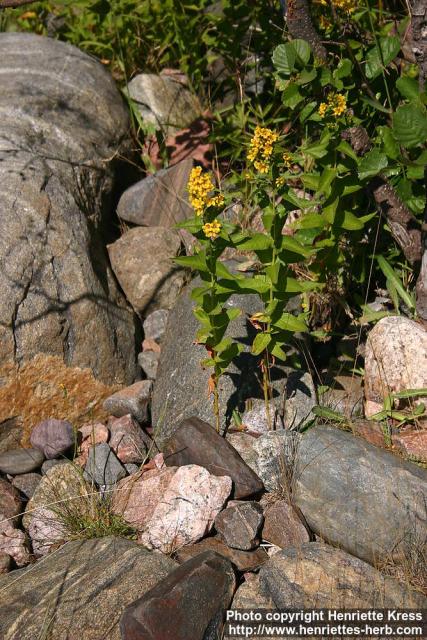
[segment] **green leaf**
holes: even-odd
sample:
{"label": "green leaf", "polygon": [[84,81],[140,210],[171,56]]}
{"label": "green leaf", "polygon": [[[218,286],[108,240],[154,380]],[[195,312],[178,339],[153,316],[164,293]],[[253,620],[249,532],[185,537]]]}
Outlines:
{"label": "green leaf", "polygon": [[305,247],[293,237],[284,235],[281,239],[281,249],[284,250],[289,251],[301,257],[301,258],[305,258],[309,256],[313,253],[311,249]]}
{"label": "green leaf", "polygon": [[368,79],[373,79],[380,75],[383,69],[396,57],[400,50],[400,38],[396,36],[387,36],[379,39],[379,46],[376,45],[368,51],[366,58],[365,74]]}
{"label": "green leaf", "polygon": [[352,71],[353,67],[351,60],[347,58],[342,58],[339,62],[337,67],[333,73],[333,77],[337,79],[341,79],[346,77],[350,75]]}
{"label": "green leaf", "polygon": [[401,156],[399,145],[398,145],[391,128],[387,126],[379,126],[378,129],[381,140],[382,139],[384,150],[388,157],[393,159],[397,159]]}
{"label": "green leaf", "polygon": [[408,148],[411,148],[421,144],[424,144],[427,138],[427,114],[426,109],[419,104],[415,103],[410,103],[399,106],[394,115],[393,120],[393,132],[399,143]]}
{"label": "green leaf", "polygon": [[328,196],[330,192],[330,188],[331,184],[337,175],[337,171],[335,168],[326,166],[320,177],[318,188],[318,190],[326,196]]}
{"label": "green leaf", "polygon": [[293,226],[304,229],[319,229],[324,227],[327,223],[325,219],[322,215],[318,214],[306,214],[297,219]]}
{"label": "green leaf", "polygon": [[359,162],[358,174],[360,179],[364,179],[375,176],[383,169],[388,166],[388,161],[387,156],[378,149],[378,148],[374,148],[366,154]]}
{"label": "green leaf", "polygon": [[294,69],[296,60],[296,52],[293,46],[289,43],[285,44],[282,44],[276,47],[273,52],[272,60],[275,67],[278,72],[286,75],[290,75]]}
{"label": "green leaf", "polygon": [[347,422],[346,417],[342,414],[334,411],[326,407],[320,406],[318,405],[313,407],[312,412],[315,415],[322,418],[333,421],[343,423]]}
{"label": "green leaf", "polygon": [[403,97],[412,100],[418,100],[420,96],[420,92],[419,85],[418,81],[412,78],[405,76],[399,78],[396,82],[396,86]]}
{"label": "green leaf", "polygon": [[258,333],[255,338],[253,342],[251,351],[253,355],[258,355],[262,353],[268,346],[271,341],[272,337],[269,333]]}
{"label": "green leaf", "polygon": [[310,145],[301,148],[301,152],[315,159],[319,159],[325,156],[328,152],[328,147],[330,136],[325,137],[325,138],[317,143]]}
{"label": "green leaf", "polygon": [[181,256],[174,259],[175,263],[181,266],[192,269],[197,270],[200,272],[209,272],[206,263],[206,255],[199,253],[201,254],[196,254],[192,256]]}
{"label": "green leaf", "polygon": [[270,350],[270,351],[273,356],[283,361],[287,360],[287,356],[285,352],[282,348],[281,345],[273,340],[274,347],[273,345]]}
{"label": "green leaf", "polygon": [[291,45],[295,51],[296,55],[302,63],[303,65],[307,64],[310,58],[311,52],[311,48],[308,42],[304,40],[300,39],[296,39],[291,41]]}
{"label": "green leaf", "polygon": [[255,276],[252,278],[244,278],[236,282],[236,289],[241,291],[248,292],[252,292],[260,294],[265,293],[270,290],[271,282],[269,278],[262,276]]}
{"label": "green leaf", "polygon": [[267,249],[272,247],[273,243],[272,239],[269,235],[261,233],[256,233],[250,237],[240,242],[235,243],[239,250],[248,251],[254,251]]}
{"label": "green leaf", "polygon": [[304,99],[299,90],[298,86],[294,83],[290,83],[285,89],[282,94],[282,100],[283,104],[293,110],[300,102],[304,100]]}
{"label": "green leaf", "polygon": [[393,398],[400,399],[407,399],[420,396],[420,397],[427,396],[427,388],[420,388],[416,389],[409,389],[399,392],[395,392],[392,394]]}
{"label": "green leaf", "polygon": [[293,332],[306,332],[307,328],[306,323],[302,319],[295,316],[289,313],[283,313],[279,319],[273,323],[274,328],[277,328],[281,330]]}
{"label": "green leaf", "polygon": [[402,283],[400,279],[396,274],[391,266],[382,255],[376,257],[380,268],[386,277],[392,284],[395,288],[403,301],[408,308],[415,311],[415,304],[413,299],[407,292],[404,288]]}

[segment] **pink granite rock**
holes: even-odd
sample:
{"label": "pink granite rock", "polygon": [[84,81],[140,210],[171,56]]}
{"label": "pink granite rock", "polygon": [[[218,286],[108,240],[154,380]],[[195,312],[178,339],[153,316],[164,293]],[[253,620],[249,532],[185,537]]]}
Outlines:
{"label": "pink granite rock", "polygon": [[146,443],[147,437],[135,419],[129,414],[118,418],[112,418],[108,421],[108,425],[111,435],[109,444],[119,459],[123,463],[140,463],[144,461],[147,453],[147,445]]}
{"label": "pink granite rock", "polygon": [[24,532],[15,528],[10,520],[2,519],[0,515],[0,556],[6,554],[12,557],[18,567],[23,566],[29,562],[29,552],[26,544],[26,540]]}
{"label": "pink granite rock", "polygon": [[84,466],[87,462],[90,448],[98,444],[108,442],[110,435],[108,428],[102,423],[97,422],[95,423],[90,423],[82,425],[78,430],[81,438],[80,449],[80,453],[78,457],[74,459],[74,463]]}
{"label": "pink granite rock", "polygon": [[145,530],[139,537],[139,541],[148,548],[159,550],[164,553],[170,553],[184,545],[194,543],[208,533],[212,527],[215,517],[223,507],[232,490],[232,482],[230,476],[213,476],[204,468],[197,465],[188,465],[177,469],[161,500],[157,505]]}
{"label": "pink granite rock", "polygon": [[393,436],[393,445],[400,451],[407,456],[421,462],[427,462],[427,429],[423,429],[421,430],[414,430],[403,432],[397,435]]}

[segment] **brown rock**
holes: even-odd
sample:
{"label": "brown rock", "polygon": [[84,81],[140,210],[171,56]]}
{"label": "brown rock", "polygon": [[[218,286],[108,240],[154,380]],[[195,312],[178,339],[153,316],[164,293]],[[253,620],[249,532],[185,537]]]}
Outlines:
{"label": "brown rock", "polygon": [[118,418],[112,418],[108,421],[108,425],[111,435],[109,444],[119,459],[123,463],[140,463],[144,461],[147,455],[147,449],[150,445],[150,439],[141,428],[136,420],[129,414]]}
{"label": "brown rock", "polygon": [[219,513],[215,520],[215,527],[218,532],[227,545],[233,548],[245,551],[251,550],[257,547],[260,541],[259,532],[264,520],[262,507],[256,502],[236,502]]}
{"label": "brown rock", "polygon": [[[5,452],[11,449],[15,449],[20,446],[23,434],[23,430],[22,419],[15,417],[4,419],[0,418],[0,454]],[[0,386],[4,383],[2,379]]]}
{"label": "brown rock", "polygon": [[159,308],[171,309],[184,282],[184,271],[174,264],[173,259],[180,253],[181,241],[176,231],[160,227],[135,227],[124,234],[115,242],[107,247],[114,272],[128,300],[138,314],[144,315]]}
{"label": "brown rock", "polygon": [[172,228],[178,223],[193,215],[192,209],[188,203],[188,195],[186,189],[193,163],[191,157],[170,167],[159,171],[138,182],[125,191],[118,202],[117,213],[119,218],[137,225],[150,227],[157,226]]}
{"label": "brown rock", "polygon": [[421,430],[416,430],[406,431],[394,436],[393,437],[393,445],[404,454],[412,459],[422,462],[427,462],[427,429],[423,429]]}
{"label": "brown rock", "polygon": [[147,419],[147,409],[152,388],[152,381],[146,380],[142,380],[122,389],[105,400],[103,404],[104,409],[116,417],[122,417],[130,413],[134,418],[140,422],[145,422]]}
{"label": "brown rock", "polygon": [[4,519],[10,520],[12,523],[16,523],[19,519],[17,516],[21,513],[22,507],[22,503],[19,492],[11,483],[4,479],[0,478],[0,521]]}
{"label": "brown rock", "polygon": [[193,545],[188,545],[178,549],[173,558],[180,563],[185,562],[205,551],[211,550],[228,559],[239,571],[244,572],[253,571],[259,567],[268,560],[268,554],[261,548],[251,551],[243,551],[229,547],[218,537],[208,537]]}
{"label": "brown rock", "polygon": [[193,417],[182,421],[177,429],[163,447],[165,462],[168,466],[181,466],[189,464],[196,464],[204,467],[211,473],[218,476],[229,475],[233,482],[233,496],[237,499],[250,497],[262,491],[263,485],[260,479],[243,460],[231,444],[217,433],[211,425],[197,418]]}
{"label": "brown rock", "polygon": [[262,535],[263,539],[283,549],[290,547],[298,547],[302,544],[310,541],[309,533],[297,515],[294,509],[284,500],[279,500],[267,507],[264,513],[265,519]]}
{"label": "brown rock", "polygon": [[371,420],[357,419],[351,421],[351,427],[354,434],[363,438],[372,444],[379,447],[386,448],[386,440],[382,425],[378,422]]}
{"label": "brown rock", "polygon": [[186,562],[173,571],[146,594],[125,609],[120,622],[122,640],[166,640],[203,640],[208,637],[221,638],[224,614],[231,601],[236,583],[233,569],[229,561],[214,552],[207,551]]}
{"label": "brown rock", "polygon": [[12,559],[10,555],[6,554],[7,553],[0,552],[0,575],[3,574],[8,573],[9,569],[10,571],[11,563]]}

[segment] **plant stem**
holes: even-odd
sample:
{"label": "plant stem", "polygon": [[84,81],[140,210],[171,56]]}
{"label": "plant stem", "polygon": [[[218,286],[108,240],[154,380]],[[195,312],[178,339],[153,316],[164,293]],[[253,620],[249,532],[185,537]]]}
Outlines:
{"label": "plant stem", "polygon": [[263,386],[265,409],[266,414],[268,430],[270,431],[272,428],[272,424],[270,412],[270,389],[269,370],[269,366],[268,353],[266,349],[262,362],[263,382]]}
{"label": "plant stem", "polygon": [[213,406],[216,424],[216,429],[217,433],[220,433],[220,418],[219,401],[218,382],[218,378],[215,374],[214,377],[214,387],[213,391],[214,399]]}

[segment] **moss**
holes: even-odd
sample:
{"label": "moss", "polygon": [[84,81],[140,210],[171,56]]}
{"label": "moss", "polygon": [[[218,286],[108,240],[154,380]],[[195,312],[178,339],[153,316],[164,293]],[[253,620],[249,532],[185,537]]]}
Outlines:
{"label": "moss", "polygon": [[59,357],[41,354],[19,368],[11,362],[0,367],[0,380],[3,384],[0,388],[0,423],[12,417],[19,416],[23,424],[22,446],[29,446],[29,438],[33,427],[39,422],[48,418],[67,419],[76,428],[89,421],[104,421],[108,414],[102,409],[102,401],[117,390],[118,386],[108,386],[95,379],[91,370],[67,367]]}

